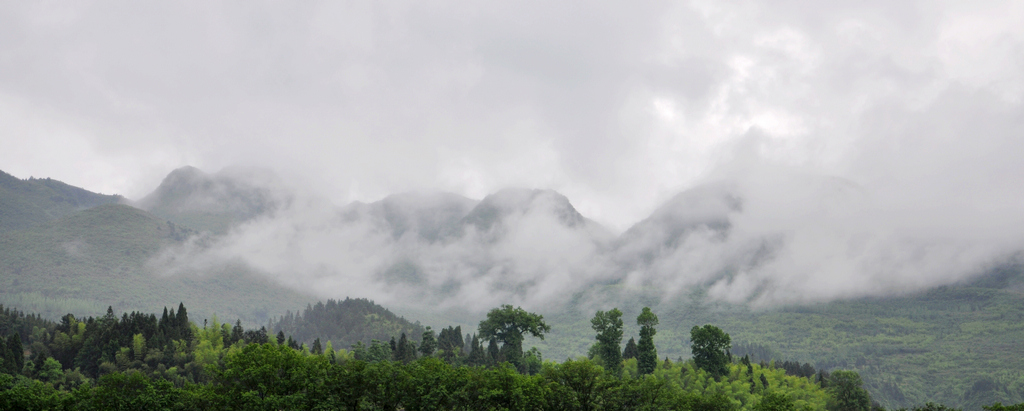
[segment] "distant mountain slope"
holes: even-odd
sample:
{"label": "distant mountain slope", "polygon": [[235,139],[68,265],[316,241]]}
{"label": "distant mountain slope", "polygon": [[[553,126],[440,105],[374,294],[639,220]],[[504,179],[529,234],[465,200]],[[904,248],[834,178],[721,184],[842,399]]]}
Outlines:
{"label": "distant mountain slope", "polygon": [[664,299],[656,289],[630,289],[619,286],[597,286],[575,296],[566,308],[542,312],[553,330],[542,340],[530,339],[524,346],[536,345],[547,359],[583,355],[595,340],[589,319],[597,309],[620,308],[624,314],[624,341],[639,334],[634,320],[644,306],[650,306],[660,319],[655,340],[660,358],[690,357],[689,330],[696,325],[714,324],[730,334],[734,344],[754,344],[768,348],[779,356],[754,360],[797,360],[825,370],[850,369],[859,372],[873,398],[889,409],[919,405],[929,401],[967,410],[980,410],[981,406],[996,402],[1017,403],[1024,401],[1024,383],[1020,371],[1024,366],[1024,267],[1019,256],[1015,261],[994,268],[974,280],[907,295],[766,308],[755,310],[743,304],[730,304],[705,300],[700,292]]}
{"label": "distant mountain slope", "polygon": [[649,263],[665,253],[670,253],[676,248],[692,233],[698,230],[706,230],[713,233],[713,237],[724,238],[731,227],[731,214],[742,211],[743,200],[732,185],[722,183],[694,188],[678,194],[655,210],[650,216],[634,225],[618,237],[615,242],[617,256],[618,260],[629,266]]}
{"label": "distant mountain slope", "polygon": [[264,171],[236,169],[227,169],[215,174],[208,174],[194,167],[187,166],[175,170],[168,174],[155,191],[137,202],[139,207],[167,220],[201,231],[208,231],[218,234],[225,233],[234,225],[260,215],[271,212],[280,207],[284,199],[270,187],[277,178]]}
{"label": "distant mountain slope", "polygon": [[0,232],[33,227],[63,216],[103,204],[116,203],[125,200],[119,196],[98,194],[51,179],[19,179],[0,170]]}
{"label": "distant mountain slope", "polygon": [[160,275],[146,263],[164,247],[178,244],[196,231],[158,218],[147,212],[126,205],[108,204],[89,209],[30,229],[0,233],[0,303],[55,318],[69,312],[93,315],[112,305],[120,311],[140,310],[152,312],[175,302],[183,302],[193,309],[197,319],[217,313],[222,318],[240,318],[250,324],[265,324],[269,316],[306,304],[307,297],[276,285],[242,267],[226,265],[212,266],[202,272],[187,272],[174,275]]}
{"label": "distant mountain slope", "polygon": [[302,343],[310,344],[318,337],[324,345],[327,341],[332,341],[333,347],[347,349],[359,341],[368,344],[374,339],[387,342],[391,336],[398,337],[404,332],[411,341],[419,341],[424,329],[418,322],[412,323],[367,299],[347,299],[341,301],[330,299],[325,303],[319,301],[314,305],[307,305],[304,311],[294,313],[290,311],[272,321],[268,329],[270,334],[275,334],[281,331]]}
{"label": "distant mountain slope", "polygon": [[472,227],[480,232],[487,232],[508,222],[509,218],[518,217],[530,213],[542,213],[553,217],[554,221],[564,227],[572,229],[591,229],[602,234],[607,231],[597,223],[582,216],[564,195],[552,190],[510,188],[501,190],[485,197],[461,220],[462,229]]}
{"label": "distant mountain slope", "polygon": [[342,220],[348,223],[360,221],[375,225],[378,229],[389,233],[395,241],[408,234],[412,234],[414,239],[432,242],[439,240],[443,233],[450,232],[469,211],[476,205],[477,201],[456,194],[440,192],[411,192],[391,195],[379,201],[368,203],[357,202],[344,207],[341,212]]}

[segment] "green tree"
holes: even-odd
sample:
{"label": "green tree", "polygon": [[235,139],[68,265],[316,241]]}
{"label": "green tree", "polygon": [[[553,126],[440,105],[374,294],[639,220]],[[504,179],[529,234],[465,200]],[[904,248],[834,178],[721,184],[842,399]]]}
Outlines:
{"label": "green tree", "polygon": [[487,319],[481,321],[478,332],[481,338],[488,338],[495,337],[503,343],[502,351],[504,351],[505,359],[522,371],[523,361],[522,362],[523,353],[522,344],[524,339],[523,334],[528,333],[543,340],[545,333],[550,331],[550,327],[543,320],[543,316],[525,311],[520,307],[514,308],[507,304],[491,310],[487,315]]}
{"label": "green tree", "polygon": [[753,407],[753,411],[795,411],[796,407],[794,401],[790,396],[780,392],[770,391],[761,396],[761,400]]}
{"label": "green tree", "polygon": [[591,321],[593,329],[598,333],[596,337],[597,341],[597,353],[600,357],[605,368],[608,373],[613,376],[621,376],[622,368],[622,356],[620,346],[623,333],[623,322],[621,318],[622,312],[616,308],[606,312],[598,310],[595,316]]}
{"label": "green tree", "polygon": [[729,355],[728,351],[731,347],[731,340],[729,335],[713,325],[705,325],[701,327],[694,326],[691,330],[691,345],[692,355],[695,365],[717,378],[727,374],[728,372]]}
{"label": "green tree", "polygon": [[422,334],[422,338],[419,350],[424,356],[429,356],[433,354],[436,350],[438,345],[435,335],[430,326],[427,326]]}
{"label": "green tree", "polygon": [[641,326],[639,343],[636,348],[637,352],[636,356],[637,360],[638,370],[641,375],[653,373],[657,365],[658,359],[658,355],[653,338],[656,333],[655,327],[659,322],[658,317],[651,311],[649,307],[644,307],[641,313],[637,318],[637,324]]}
{"label": "green tree", "polygon": [[625,360],[631,359],[637,357],[638,351],[635,339],[631,337],[627,342],[623,350],[622,357]]}
{"label": "green tree", "polygon": [[861,377],[854,371],[839,370],[831,373],[828,390],[831,395],[826,407],[830,411],[865,411],[870,410],[870,397],[867,391],[863,387]]}
{"label": "green tree", "polygon": [[407,363],[416,359],[416,350],[411,346],[405,333],[403,331],[396,345],[396,349],[393,354],[394,360]]}
{"label": "green tree", "polygon": [[[9,354],[9,361],[8,368],[11,374],[17,374],[21,372],[24,367],[24,350],[20,336],[18,333],[14,333],[7,339],[7,350]],[[4,360],[7,362],[8,358]]]}

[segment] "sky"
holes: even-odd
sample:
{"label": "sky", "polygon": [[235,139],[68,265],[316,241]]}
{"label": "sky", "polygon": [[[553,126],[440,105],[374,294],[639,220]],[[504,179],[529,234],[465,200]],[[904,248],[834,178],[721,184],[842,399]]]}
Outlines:
{"label": "sky", "polygon": [[[1024,3],[1013,1],[864,1],[404,2],[5,2],[0,5],[0,169],[19,177],[50,177],[95,191],[138,199],[152,191],[169,171],[188,164],[212,172],[234,166],[269,168],[290,184],[340,205],[412,190],[447,191],[478,199],[505,187],[551,188],[567,196],[581,213],[620,233],[680,192],[719,179],[739,180],[761,209],[747,226],[752,232],[798,232],[789,244],[811,244],[784,258],[808,273],[824,266],[848,272],[893,262],[943,270],[951,261],[921,257],[938,254],[964,257],[953,265],[959,270],[1024,244]],[[857,211],[839,215],[816,206],[822,198],[767,170],[837,179],[865,193]],[[849,266],[849,243],[865,236],[888,239],[863,246],[877,249],[872,258]],[[809,263],[800,256],[821,252],[822,238],[842,238],[838,249]],[[880,270],[855,282],[912,280]],[[794,276],[790,283],[807,283],[807,276]],[[722,286],[744,287],[740,278]],[[926,251],[914,239],[927,239]]]}
{"label": "sky", "polygon": [[49,177],[97,191],[141,198],[171,170],[189,164],[211,172],[234,165],[267,167],[342,204],[409,190],[444,190],[478,198],[507,186],[550,188],[566,194],[583,213],[620,231],[673,195],[696,184],[735,159],[737,151],[754,150],[758,159],[901,192],[911,185],[931,200],[964,197],[1021,202],[1016,177],[1022,175],[1021,98],[1024,88],[1024,9],[1020,2],[750,2],[421,2],[177,2],[173,3],[85,2],[4,2],[0,14],[0,169],[21,177]]}

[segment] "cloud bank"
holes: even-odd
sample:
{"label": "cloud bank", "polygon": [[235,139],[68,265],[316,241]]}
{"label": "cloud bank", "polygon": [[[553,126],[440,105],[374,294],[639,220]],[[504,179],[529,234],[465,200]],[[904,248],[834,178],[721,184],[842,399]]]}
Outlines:
{"label": "cloud bank", "polygon": [[[814,294],[835,297],[890,292],[952,281],[1019,246],[1024,198],[1019,176],[1024,175],[1024,7],[1018,2],[681,2],[581,3],[370,2],[143,4],[129,2],[11,3],[0,6],[0,167],[20,177],[47,176],[99,191],[141,198],[169,171],[187,163],[209,171],[235,165],[268,167],[315,198],[242,228],[217,251],[272,272],[289,272],[295,283],[356,287],[402,295],[403,281],[381,288],[368,278],[374,267],[400,265],[399,256],[434,261],[421,276],[427,285],[465,279],[454,295],[488,288],[519,296],[518,285],[502,283],[513,265],[526,284],[561,285],[628,277],[628,284],[661,284],[666,293],[693,283],[712,282],[712,294],[727,300],[803,300]],[[446,191],[476,200],[507,187],[536,187],[564,193],[581,213],[618,233],[645,219],[680,192],[721,182],[742,202],[742,210],[727,211],[728,235],[714,226],[700,228],[661,251],[635,251],[651,260],[632,264],[625,245],[606,245],[576,231],[550,232],[550,215],[525,212],[500,240],[470,231],[466,245],[396,239],[362,223],[338,224],[334,204],[375,201],[395,192]],[[832,176],[858,189],[825,189],[790,175]],[[547,280],[540,272],[562,273]]]}

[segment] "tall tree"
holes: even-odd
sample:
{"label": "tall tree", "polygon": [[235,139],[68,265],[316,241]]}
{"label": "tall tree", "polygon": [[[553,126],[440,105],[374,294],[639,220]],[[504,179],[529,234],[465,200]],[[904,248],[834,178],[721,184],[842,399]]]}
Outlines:
{"label": "tall tree", "polygon": [[695,365],[699,368],[704,370],[714,377],[720,377],[728,373],[729,354],[728,351],[731,347],[731,340],[729,335],[717,327],[709,324],[702,327],[695,326],[691,330],[691,349]]}
{"label": "tall tree", "polygon": [[21,372],[24,366],[24,350],[20,336],[18,333],[14,333],[7,339],[7,349],[10,354],[11,363],[7,366],[13,375]]}
{"label": "tall tree", "polygon": [[522,343],[524,338],[523,334],[528,333],[543,340],[545,333],[550,331],[550,327],[543,320],[543,316],[525,311],[520,307],[514,308],[507,304],[491,310],[487,315],[487,319],[481,321],[478,332],[481,338],[489,338],[494,337],[501,341],[503,345],[502,350],[507,360],[522,371],[523,363],[522,359],[523,355]]}
{"label": "tall tree", "polygon": [[425,330],[422,335],[422,340],[420,345],[419,350],[424,356],[429,356],[433,354],[437,348],[437,341],[435,337],[434,333],[430,326],[427,326]]}
{"label": "tall tree", "polygon": [[868,411],[871,407],[871,400],[869,394],[862,386],[862,380],[858,373],[851,371],[839,370],[831,373],[827,390],[832,396],[825,407],[830,411]]}
{"label": "tall tree", "polygon": [[631,337],[626,344],[622,354],[622,359],[626,360],[634,358],[637,358],[638,351],[635,339]]}
{"label": "tall tree", "polygon": [[653,373],[657,365],[658,357],[653,338],[656,333],[655,327],[659,322],[658,317],[651,311],[649,307],[644,307],[641,313],[637,318],[637,324],[641,327],[640,332],[640,340],[637,346],[637,354],[638,370],[641,375]]}
{"label": "tall tree", "polygon": [[595,316],[591,321],[592,327],[597,333],[597,350],[600,357],[608,374],[615,376],[621,376],[622,368],[622,357],[620,345],[623,333],[623,322],[621,318],[622,313],[619,309],[615,308],[606,312],[598,310]]}
{"label": "tall tree", "polygon": [[484,348],[475,333],[470,341],[471,348],[467,359],[467,363],[471,365],[478,366],[487,364]]}
{"label": "tall tree", "polygon": [[416,356],[416,348],[409,342],[405,333],[403,332],[400,337],[395,349],[394,358],[395,360],[405,363],[415,360]]}

